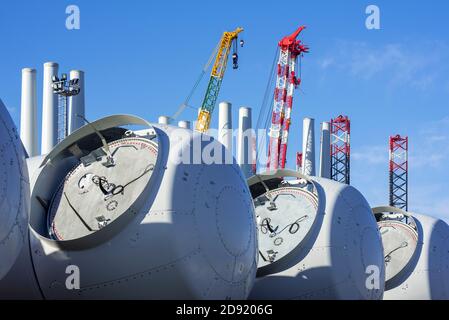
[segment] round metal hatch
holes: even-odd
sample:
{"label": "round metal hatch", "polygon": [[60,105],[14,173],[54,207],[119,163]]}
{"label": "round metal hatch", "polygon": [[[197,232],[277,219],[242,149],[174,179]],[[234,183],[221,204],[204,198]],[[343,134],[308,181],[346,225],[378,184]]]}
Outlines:
{"label": "round metal hatch", "polygon": [[304,189],[291,187],[287,187],[269,191],[255,199],[254,201],[259,232],[259,268],[274,263],[287,255],[302,243],[311,229],[316,217],[318,208],[318,204],[316,196],[310,192]]}
{"label": "round metal hatch", "polygon": [[385,269],[386,275],[385,279],[387,285],[402,275],[410,266],[417,250],[419,239],[416,222],[410,214],[400,209],[392,207],[379,207],[373,209],[381,236],[384,250]]}
{"label": "round metal hatch", "polygon": [[56,240],[72,240],[84,237],[106,227],[130,209],[136,202],[148,184],[155,168],[158,154],[157,145],[149,140],[142,138],[132,138],[121,139],[110,143],[109,147],[112,160],[100,149],[94,151],[72,170],[68,173],[52,199],[48,213],[48,229],[50,237]]}
{"label": "round metal hatch", "polygon": [[391,221],[386,220],[378,222],[379,230],[380,231],[384,248],[384,255],[386,270],[386,282],[390,281],[400,274],[410,263],[416,250],[418,242],[418,233],[409,225],[401,221]]}
{"label": "round metal hatch", "polygon": [[259,251],[259,258],[258,267],[261,268],[275,264],[288,255],[305,242],[311,231],[318,215],[318,200],[317,189],[313,182],[303,175],[293,171],[285,170],[278,170],[278,171],[254,176],[248,180],[254,203],[258,229]]}

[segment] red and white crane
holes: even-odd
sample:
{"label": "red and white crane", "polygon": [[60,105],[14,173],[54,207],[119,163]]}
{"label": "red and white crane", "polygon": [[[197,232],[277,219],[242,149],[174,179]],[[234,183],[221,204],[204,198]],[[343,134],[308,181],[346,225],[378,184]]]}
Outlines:
{"label": "red and white crane", "polygon": [[389,160],[390,166],[389,175],[390,197],[390,206],[391,206],[408,211],[408,170],[409,166],[408,161],[408,143],[409,141],[407,136],[397,135],[390,137],[390,147]]}
{"label": "red and white crane", "polygon": [[296,69],[298,57],[303,53],[307,53],[309,48],[301,44],[301,41],[296,39],[301,32],[305,29],[305,26],[300,26],[294,33],[289,36],[285,37],[278,43],[280,50],[278,62],[276,86],[274,94],[274,100],[271,125],[269,132],[269,138],[268,159],[267,170],[275,170],[279,168],[285,168],[286,160],[288,137],[291,119],[291,114],[293,99],[293,95],[294,91],[300,83],[300,79],[296,73]]}

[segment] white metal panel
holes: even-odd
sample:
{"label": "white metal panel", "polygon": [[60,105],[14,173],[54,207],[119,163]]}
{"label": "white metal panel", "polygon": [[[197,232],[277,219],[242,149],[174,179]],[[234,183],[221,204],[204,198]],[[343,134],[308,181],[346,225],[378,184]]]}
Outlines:
{"label": "white metal panel", "polygon": [[22,248],[27,241],[28,237],[27,231],[29,212],[29,182],[28,173],[25,161],[25,155],[23,146],[19,137],[19,134],[6,108],[0,99],[0,280],[7,274],[15,262]]}

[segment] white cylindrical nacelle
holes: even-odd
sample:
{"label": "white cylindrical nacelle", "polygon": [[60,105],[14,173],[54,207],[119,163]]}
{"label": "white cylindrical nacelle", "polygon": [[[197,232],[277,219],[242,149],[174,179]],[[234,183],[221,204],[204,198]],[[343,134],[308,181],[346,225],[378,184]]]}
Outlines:
{"label": "white cylindrical nacelle", "polygon": [[384,299],[389,300],[449,300],[449,227],[446,222],[432,217],[419,214],[406,212],[396,208],[388,207],[373,208],[378,223],[383,243],[386,268],[386,279]]}
{"label": "white cylindrical nacelle", "polygon": [[233,142],[232,119],[232,104],[228,102],[221,102],[219,105],[219,116],[218,139],[231,153],[233,149],[232,140]]}
{"label": "white cylindrical nacelle", "polygon": [[321,128],[321,136],[320,159],[320,177],[330,179],[331,175],[331,161],[330,138],[330,122],[323,122]]}
{"label": "white cylindrical nacelle", "polygon": [[38,152],[37,108],[37,97],[36,74],[36,69],[24,68],[22,71],[22,81],[21,104],[21,113],[20,136],[29,157],[37,156]]}
{"label": "white cylindrical nacelle", "polygon": [[[257,239],[253,205],[249,190],[236,163],[228,165],[219,164],[183,163],[178,157],[207,149],[225,150],[217,140],[203,141],[201,135],[189,130],[163,125],[150,126],[147,130],[132,132],[122,128],[126,125],[144,125],[147,121],[131,116],[113,116],[91,123],[99,131],[115,129],[106,137],[115,165],[105,166],[107,155],[91,126],[85,126],[61,142],[42,162],[43,166],[37,170],[33,169],[32,209],[30,223],[30,241],[21,263],[13,268],[5,281],[0,282],[0,298],[93,299],[246,299],[253,285],[257,268]],[[67,285],[67,266],[77,266],[69,270],[79,270],[80,290],[71,290]],[[75,158],[67,149],[75,150],[78,145],[85,146]],[[43,297],[35,289],[37,282],[40,286]]]}
{"label": "white cylindrical nacelle", "polygon": [[79,79],[79,84],[80,92],[76,95],[69,98],[68,123],[68,130],[69,134],[75,131],[80,128],[84,125],[85,109],[85,75],[83,71],[77,70],[71,70],[70,73],[70,80]]}
{"label": "white cylindrical nacelle", "polygon": [[182,120],[178,122],[178,127],[186,129],[191,129],[191,125],[190,121],[186,121]]}
{"label": "white cylindrical nacelle", "polygon": [[[30,195],[29,188],[29,180],[22,143],[18,135],[17,130],[6,108],[0,99],[0,191],[0,287],[1,285],[1,280],[6,276],[16,261],[22,249],[28,241],[28,224]],[[24,70],[24,77],[29,79],[25,81],[25,91],[33,91],[35,96],[35,89],[29,90],[31,80],[28,78],[35,78],[35,72],[32,70]],[[35,100],[26,96],[25,100]]]}
{"label": "white cylindrical nacelle", "polygon": [[170,118],[167,116],[159,116],[158,121],[159,124],[165,125],[169,125],[170,123]]}
{"label": "white cylindrical nacelle", "polygon": [[303,160],[302,166],[303,174],[310,176],[315,176],[315,136],[314,125],[314,119],[308,118],[304,118],[303,125]]}
{"label": "white cylindrical nacelle", "polygon": [[43,85],[42,119],[42,129],[41,154],[48,154],[57,143],[58,131],[58,123],[57,119],[58,115],[58,96],[53,93],[52,82],[52,78],[58,75],[58,64],[53,62],[48,62],[44,64]]}
{"label": "white cylindrical nacelle", "polygon": [[241,107],[239,110],[239,123],[237,143],[237,161],[245,177],[248,178],[254,174],[253,170],[254,144],[254,139],[252,127],[252,121],[251,108]]}
{"label": "white cylindrical nacelle", "polygon": [[248,181],[254,201],[258,226],[259,258],[258,277],[249,299],[381,299],[383,294],[385,277],[382,244],[375,219],[365,198],[353,187],[327,179],[310,177],[288,170],[281,170],[251,177]]}

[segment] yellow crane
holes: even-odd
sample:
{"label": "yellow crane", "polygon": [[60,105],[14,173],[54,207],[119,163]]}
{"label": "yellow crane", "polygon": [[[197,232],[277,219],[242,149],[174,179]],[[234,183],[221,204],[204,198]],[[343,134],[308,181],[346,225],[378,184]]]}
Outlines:
{"label": "yellow crane", "polygon": [[[212,70],[210,79],[204,99],[198,116],[198,120],[196,126],[196,131],[204,133],[208,130],[210,126],[211,116],[215,107],[221,85],[226,69],[228,58],[232,44],[237,42],[235,42],[239,35],[243,30],[242,28],[238,28],[231,32],[224,32],[219,44],[218,50]],[[236,51],[233,55],[234,68],[237,68],[237,61],[238,57]]]}
{"label": "yellow crane", "polygon": [[[228,58],[233,44],[234,44],[234,51],[232,56],[234,69],[238,69],[237,41],[239,33],[240,33],[244,30],[240,27],[231,32],[224,32],[218,45],[209,59],[200,76],[190,93],[183,104],[172,118],[172,119],[176,119],[188,105],[188,103],[198,85],[206,71],[209,67],[214,57],[215,59],[212,69],[210,78],[204,99],[199,112],[195,130],[204,133],[210,128],[211,117],[217,101],[223,78],[226,70]],[[241,40],[240,45],[243,46],[243,40]]]}

